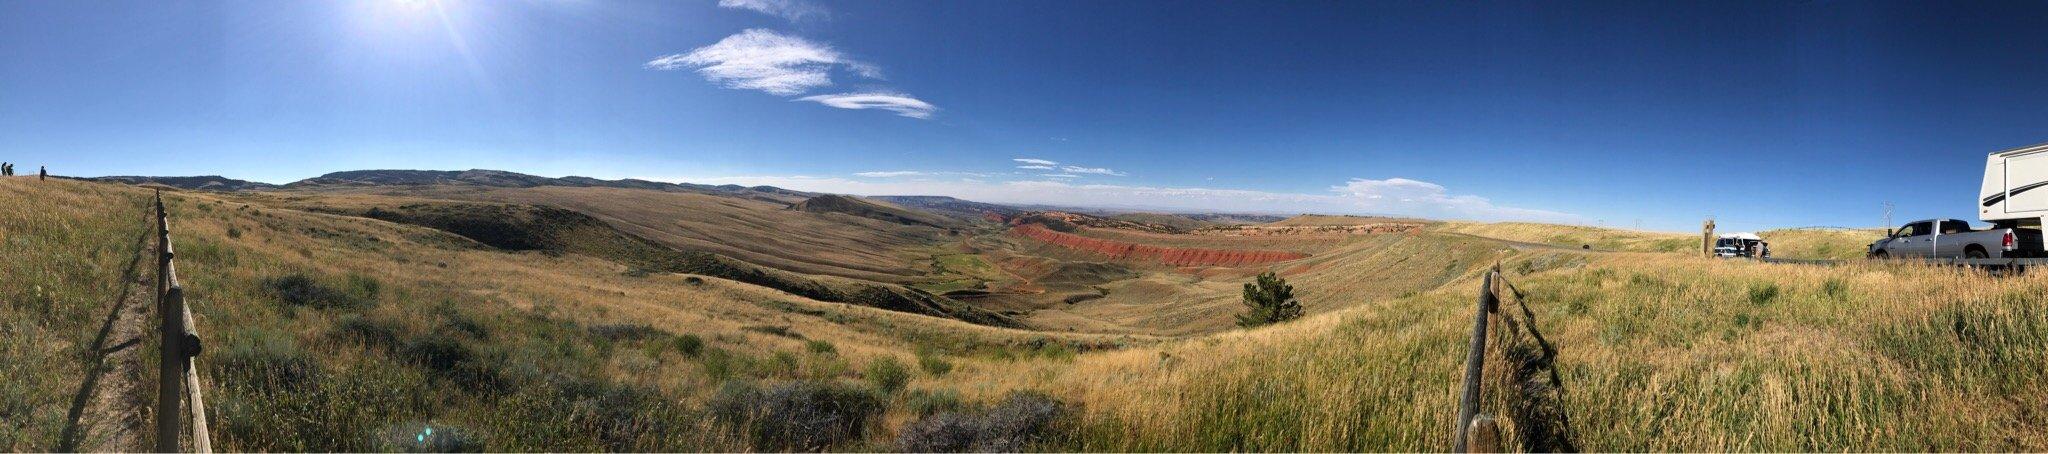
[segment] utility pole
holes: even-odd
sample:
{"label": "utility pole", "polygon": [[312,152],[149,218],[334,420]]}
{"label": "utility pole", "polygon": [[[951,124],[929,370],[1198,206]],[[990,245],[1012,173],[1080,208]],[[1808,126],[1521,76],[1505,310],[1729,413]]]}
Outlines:
{"label": "utility pole", "polygon": [[1884,209],[1884,218],[1882,228],[1889,229],[1892,227],[1892,216],[1894,205],[1891,201],[1887,201],[1883,203]]}

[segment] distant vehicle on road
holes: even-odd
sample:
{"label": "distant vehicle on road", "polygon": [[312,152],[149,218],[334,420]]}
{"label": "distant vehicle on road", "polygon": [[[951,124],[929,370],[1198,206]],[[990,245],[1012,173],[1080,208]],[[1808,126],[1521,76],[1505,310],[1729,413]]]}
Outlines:
{"label": "distant vehicle on road", "polygon": [[1972,228],[1967,221],[1954,219],[1938,220],[1911,221],[1897,229],[1888,231],[1887,237],[1869,245],[1869,256],[1873,258],[1946,258],[1989,259],[2038,257],[2042,248],[2042,237],[2040,229],[2024,229],[1997,224],[1983,229]]}
{"label": "distant vehicle on road", "polygon": [[1736,257],[1759,258],[1769,258],[1768,243],[1753,233],[1741,232],[1719,235],[1716,240],[1714,249],[1716,257],[1731,258]]}

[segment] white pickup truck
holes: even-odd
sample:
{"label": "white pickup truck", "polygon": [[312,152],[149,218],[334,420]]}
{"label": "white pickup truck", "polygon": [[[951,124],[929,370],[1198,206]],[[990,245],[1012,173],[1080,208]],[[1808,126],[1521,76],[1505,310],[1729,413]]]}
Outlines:
{"label": "white pickup truck", "polygon": [[1922,220],[1910,222],[1898,229],[1889,231],[1887,237],[1871,244],[1868,253],[1871,258],[1951,258],[1984,259],[2023,258],[2032,257],[2042,250],[2042,236],[2040,230],[2019,228],[2008,223],[1998,223],[1989,228],[1975,229],[1963,220],[1950,219],[1946,220]]}

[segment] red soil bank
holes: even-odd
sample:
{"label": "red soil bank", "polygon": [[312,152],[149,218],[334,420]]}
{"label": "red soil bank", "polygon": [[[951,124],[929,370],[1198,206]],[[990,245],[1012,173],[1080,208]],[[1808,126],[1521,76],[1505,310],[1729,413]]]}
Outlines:
{"label": "red soil bank", "polygon": [[1307,257],[1307,254],[1279,251],[1230,250],[1168,247],[1135,244],[1094,238],[1054,231],[1037,224],[1016,225],[1010,230],[1011,234],[1032,238],[1072,249],[1095,252],[1118,259],[1131,259],[1148,260],[1175,266],[1240,266],[1285,261]]}

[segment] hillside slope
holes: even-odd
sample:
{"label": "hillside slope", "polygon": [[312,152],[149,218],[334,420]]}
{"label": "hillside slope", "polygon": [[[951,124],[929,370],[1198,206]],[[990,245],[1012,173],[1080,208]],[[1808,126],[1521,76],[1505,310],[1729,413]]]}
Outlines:
{"label": "hillside slope", "polygon": [[[868,391],[868,364],[908,364],[917,350],[959,373],[1002,363],[981,356],[1029,356],[1055,345],[1067,353],[1152,341],[1141,336],[1114,337],[1031,332],[829,302],[712,276],[647,271],[578,252],[549,252],[558,241],[585,243],[583,228],[541,234],[540,251],[512,252],[432,229],[361,217],[321,214],[242,203],[227,195],[168,194],[180,271],[206,351],[198,360],[216,448],[225,451],[365,451],[420,450],[555,451],[740,451],[796,449],[785,440],[744,437],[751,425],[716,419],[709,402],[725,384],[778,388],[802,382],[876,402],[873,426],[828,441],[831,447],[887,441],[893,426],[917,417],[895,396]],[[6,370],[1,444],[16,451],[50,450],[83,372],[80,336],[91,336],[110,299],[99,291],[120,280],[117,262],[134,257],[145,231],[144,190],[113,185],[0,178],[0,200],[62,201],[64,209],[0,211],[12,241],[0,247],[34,247],[39,253],[9,249],[0,277],[29,284],[2,289],[0,367]],[[501,213],[517,221],[555,215],[514,210]],[[384,216],[433,218],[439,208]],[[414,440],[424,426],[436,429],[425,445]],[[922,374],[911,382],[927,387],[933,376]]]}
{"label": "hillside slope", "polygon": [[349,197],[396,198],[553,206],[591,215],[629,234],[681,250],[709,252],[768,267],[800,273],[829,275],[888,283],[920,283],[927,269],[905,252],[920,249],[947,238],[947,230],[832,213],[821,214],[787,209],[787,205],[745,198],[692,193],[613,188],[544,186],[527,188],[505,188],[450,185],[425,185],[404,187],[340,187],[282,191],[275,194],[251,194],[284,204],[297,203],[293,199],[346,204]]}
{"label": "hillside slope", "polygon": [[541,251],[584,254],[647,270],[706,275],[773,288],[821,301],[850,303],[902,312],[948,318],[985,325],[1016,327],[1018,323],[1004,316],[903,287],[865,283],[843,279],[819,278],[761,267],[710,253],[677,251],[645,239],[626,234],[591,216],[565,209],[544,206],[444,203],[373,204],[349,207],[319,206],[315,210],[422,226],[456,234],[492,247],[513,251]]}
{"label": "hillside slope", "polygon": [[938,215],[912,211],[904,208],[851,196],[827,194],[810,198],[791,205],[788,209],[814,213],[836,213],[906,225],[923,226],[944,229],[958,228],[962,226],[959,222]]}

